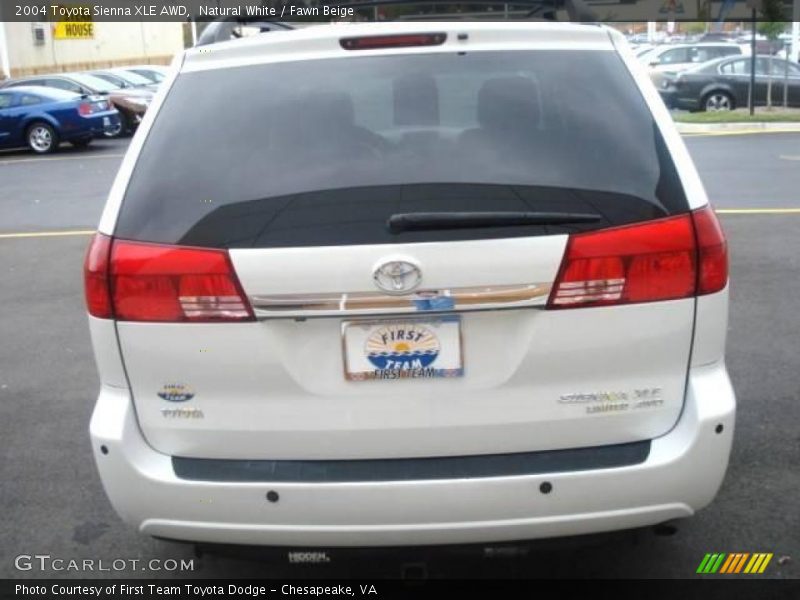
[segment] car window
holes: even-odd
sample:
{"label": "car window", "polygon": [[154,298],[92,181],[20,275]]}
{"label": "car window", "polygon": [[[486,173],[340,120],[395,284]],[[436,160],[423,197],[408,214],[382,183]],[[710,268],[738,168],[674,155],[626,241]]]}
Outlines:
{"label": "car window", "polygon": [[77,84],[68,80],[63,79],[59,78],[46,79],[46,84],[47,86],[77,93],[82,93],[81,87]]}
{"label": "car window", "polygon": [[701,63],[718,58],[720,54],[718,49],[713,47],[695,47],[690,49],[690,60],[694,63]]}
{"label": "car window", "polygon": [[21,96],[19,104],[22,106],[26,106],[35,105],[44,102],[42,98],[38,96],[27,94]]}
{"label": "car window", "polygon": [[33,86],[41,86],[46,85],[44,79],[30,79],[26,80],[18,81],[8,84],[8,87]]}
{"label": "car window", "polygon": [[125,80],[118,76],[107,73],[93,73],[92,76],[96,78],[100,79],[112,85],[116,88],[125,88],[131,86]]}
{"label": "car window", "polygon": [[10,107],[13,102],[14,95],[9,93],[0,93],[0,109],[4,109]]}
{"label": "car window", "polygon": [[750,58],[746,59],[742,59],[733,61],[720,65],[720,73],[730,75],[749,75],[751,71],[750,66]]}
{"label": "car window", "polygon": [[279,63],[185,73],[178,78],[147,136],[124,197],[115,234],[126,239],[216,247],[272,247],[371,244],[539,235],[602,226],[597,224],[563,227],[528,226],[390,233],[385,222],[395,213],[500,210],[590,212],[602,214],[604,226],[638,221],[688,210],[684,193],[649,109],[617,53],[548,50],[380,56]]}
{"label": "car window", "polygon": [[134,72],[142,76],[148,78],[152,82],[158,83],[162,82],[165,78],[164,74],[158,71],[144,70],[131,70]]}
{"label": "car window", "polygon": [[121,72],[117,71],[112,74],[124,80],[130,84],[136,86],[148,85],[152,84],[152,81],[143,76],[131,71],[127,71]]}
{"label": "car window", "polygon": [[119,86],[115,85],[97,77],[83,73],[76,73],[71,75],[71,78],[83,86],[98,92],[112,92],[118,90]]}
{"label": "car window", "polygon": [[[784,77],[787,73],[789,77],[796,77],[800,76],[800,67],[786,61],[778,59],[773,59],[771,62],[771,72],[774,77]],[[758,59],[764,63],[760,65],[760,70],[757,66],[757,73],[766,73],[770,72],[770,59]]]}
{"label": "car window", "polygon": [[771,65],[769,58],[758,57],[756,61],[756,75],[767,77],[772,69],[772,75],[783,75],[783,70],[778,70],[778,66],[779,61],[773,60]]}
{"label": "car window", "polygon": [[659,64],[671,64],[686,63],[691,61],[689,48],[678,48],[666,51],[659,56]]}

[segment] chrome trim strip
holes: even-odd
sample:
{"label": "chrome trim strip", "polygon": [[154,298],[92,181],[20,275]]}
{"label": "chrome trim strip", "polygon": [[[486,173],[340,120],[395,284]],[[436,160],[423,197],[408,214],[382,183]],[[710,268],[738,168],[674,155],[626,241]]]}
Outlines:
{"label": "chrome trim strip", "polygon": [[347,293],[254,295],[249,297],[257,319],[290,318],[341,317],[383,315],[444,313],[516,308],[539,308],[545,305],[552,286],[550,283],[508,285],[463,287],[444,290],[429,290],[417,291],[404,296],[392,296],[376,292],[353,292]]}

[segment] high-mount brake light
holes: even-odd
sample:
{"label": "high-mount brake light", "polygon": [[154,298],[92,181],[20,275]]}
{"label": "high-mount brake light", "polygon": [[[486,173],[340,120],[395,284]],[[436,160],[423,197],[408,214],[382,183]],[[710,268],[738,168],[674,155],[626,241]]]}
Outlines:
{"label": "high-mount brake light", "polygon": [[562,264],[548,302],[548,308],[557,309],[637,303],[670,300],[717,292],[724,288],[727,282],[727,255],[724,236],[712,209],[708,206],[692,213],[643,223],[572,235],[569,239]]}
{"label": "high-mount brake light", "polygon": [[433,33],[431,34],[405,34],[342,38],[340,42],[341,47],[346,50],[363,50],[405,47],[424,46],[436,46],[441,45],[447,40],[447,33]]}
{"label": "high-mount brake light", "polygon": [[180,322],[212,322],[253,320],[253,312],[236,276],[227,251],[219,249],[196,248],[114,240],[98,234],[92,242],[87,256],[85,273],[87,302],[90,314],[97,317],[131,321]]}

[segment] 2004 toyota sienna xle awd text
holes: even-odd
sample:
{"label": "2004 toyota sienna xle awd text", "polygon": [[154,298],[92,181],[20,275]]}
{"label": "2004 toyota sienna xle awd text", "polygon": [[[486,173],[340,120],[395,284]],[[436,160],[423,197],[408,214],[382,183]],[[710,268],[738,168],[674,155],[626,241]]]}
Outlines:
{"label": "2004 toyota sienna xle awd text", "polygon": [[713,500],[726,470],[734,426],[735,400],[724,362],[728,296],[726,243],[697,173],[655,89],[618,34],[601,26],[572,24],[441,23],[322,25],[192,49],[179,58],[127,152],[85,262],[89,323],[102,385],[90,427],[96,462],[106,491],[118,514],[145,534],[179,540],[287,546],[354,546],[458,543],[529,539],[643,526],[690,515]]}

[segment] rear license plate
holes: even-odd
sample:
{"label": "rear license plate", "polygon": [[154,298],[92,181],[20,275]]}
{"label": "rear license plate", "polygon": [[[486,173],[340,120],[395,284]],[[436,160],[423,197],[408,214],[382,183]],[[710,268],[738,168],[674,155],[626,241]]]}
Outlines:
{"label": "rear license plate", "polygon": [[463,367],[460,318],[456,315],[431,319],[407,319],[376,321],[347,321],[343,323],[343,348],[346,379],[352,381],[379,380],[422,379],[463,376]]}
{"label": "rear license plate", "polygon": [[105,128],[109,128],[111,125],[110,117],[103,117],[103,125]]}

